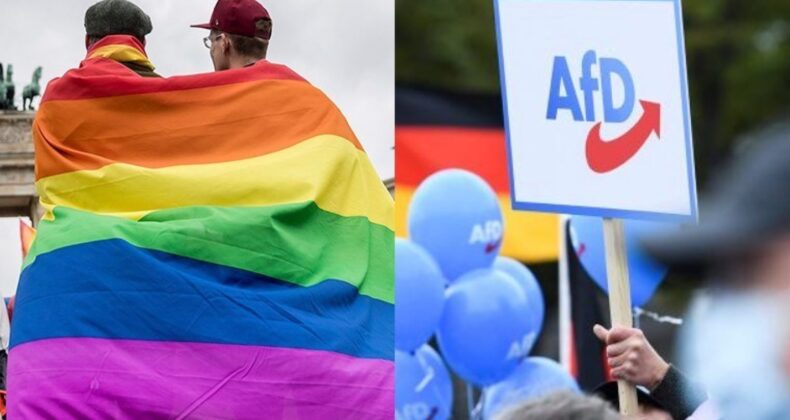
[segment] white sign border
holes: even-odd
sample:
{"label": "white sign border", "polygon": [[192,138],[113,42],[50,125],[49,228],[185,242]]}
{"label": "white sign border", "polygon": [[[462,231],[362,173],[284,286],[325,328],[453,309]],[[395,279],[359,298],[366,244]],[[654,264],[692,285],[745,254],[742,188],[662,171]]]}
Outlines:
{"label": "white sign border", "polygon": [[[691,213],[687,214],[681,214],[612,208],[584,206],[517,201],[515,191],[513,175],[514,173],[511,147],[507,97],[504,66],[504,62],[499,12],[501,0],[493,0],[498,55],[499,61],[499,71],[507,152],[511,202],[511,207],[515,210],[544,212],[630,219],[637,219],[659,221],[698,222],[698,206],[693,145],[691,129],[685,47],[684,31],[681,13],[681,0],[585,0],[590,2],[597,1],[649,2],[669,2],[673,3],[678,46],[677,48],[681,86],[681,97],[686,149],[686,163],[690,200]],[[544,2],[553,0],[519,0],[526,2]]]}

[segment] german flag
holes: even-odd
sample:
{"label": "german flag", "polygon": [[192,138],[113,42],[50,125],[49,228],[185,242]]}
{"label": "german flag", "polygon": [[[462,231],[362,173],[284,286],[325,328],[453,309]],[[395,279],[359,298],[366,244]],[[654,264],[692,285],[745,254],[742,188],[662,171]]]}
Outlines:
{"label": "german flag", "polygon": [[545,262],[557,259],[559,243],[559,220],[555,214],[520,212],[511,210],[510,192],[501,99],[498,95],[463,94],[401,86],[396,90],[396,232],[398,236],[407,236],[407,217],[408,207],[415,190],[424,179],[438,171],[450,168],[458,168],[471,171],[482,177],[498,194],[505,220],[505,235],[502,250],[502,254],[530,263]]}
{"label": "german flag", "polygon": [[593,328],[594,324],[609,325],[609,319],[605,309],[608,303],[607,297],[594,282],[581,263],[580,256],[585,251],[583,247],[575,248],[571,236],[569,219],[564,227],[568,260],[568,266],[571,321],[570,331],[563,331],[570,335],[570,370],[583,390],[592,391],[602,383],[612,380],[607,362],[605,345],[594,335]]}

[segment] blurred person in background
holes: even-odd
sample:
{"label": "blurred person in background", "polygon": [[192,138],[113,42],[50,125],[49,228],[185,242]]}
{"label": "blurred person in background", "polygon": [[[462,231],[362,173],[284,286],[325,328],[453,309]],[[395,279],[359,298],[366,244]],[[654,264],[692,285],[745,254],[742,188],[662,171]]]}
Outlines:
{"label": "blurred person in background", "polygon": [[710,286],[695,299],[681,338],[681,355],[692,376],[703,381],[716,409],[725,419],[790,419],[790,119],[786,119],[760,132],[751,140],[752,148],[735,162],[715,186],[710,200],[702,210],[700,224],[672,234],[652,238],[644,243],[649,253],[677,270],[706,277]]}

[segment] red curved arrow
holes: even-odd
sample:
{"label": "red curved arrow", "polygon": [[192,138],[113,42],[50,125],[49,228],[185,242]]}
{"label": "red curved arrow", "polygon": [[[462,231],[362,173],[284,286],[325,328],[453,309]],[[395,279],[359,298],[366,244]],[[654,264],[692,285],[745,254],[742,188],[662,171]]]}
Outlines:
{"label": "red curved arrow", "polygon": [[486,254],[489,254],[497,249],[501,241],[501,239],[486,244],[485,251]]}
{"label": "red curved arrow", "polygon": [[660,138],[660,103],[639,100],[643,110],[643,114],[639,121],[627,132],[617,138],[607,141],[601,139],[600,135],[601,121],[594,125],[588,134],[586,142],[586,156],[589,167],[597,173],[603,173],[611,171],[626,163],[639,151],[653,132]]}

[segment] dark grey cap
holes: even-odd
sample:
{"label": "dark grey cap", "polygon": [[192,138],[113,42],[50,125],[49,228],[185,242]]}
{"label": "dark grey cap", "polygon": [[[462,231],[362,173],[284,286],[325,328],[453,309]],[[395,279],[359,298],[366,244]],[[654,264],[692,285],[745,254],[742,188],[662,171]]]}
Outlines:
{"label": "dark grey cap", "polygon": [[134,36],[142,40],[148,34],[152,32],[152,24],[149,16],[142,11],[138,6],[126,0],[103,0],[93,5],[86,11],[84,23],[87,36],[100,37],[123,34]]}
{"label": "dark grey cap", "polygon": [[646,239],[643,244],[649,254],[681,271],[698,272],[736,256],[744,256],[768,241],[790,233],[790,117],[774,124],[747,139],[750,149],[737,159],[715,185],[710,199],[701,210],[700,224],[671,234]]}

